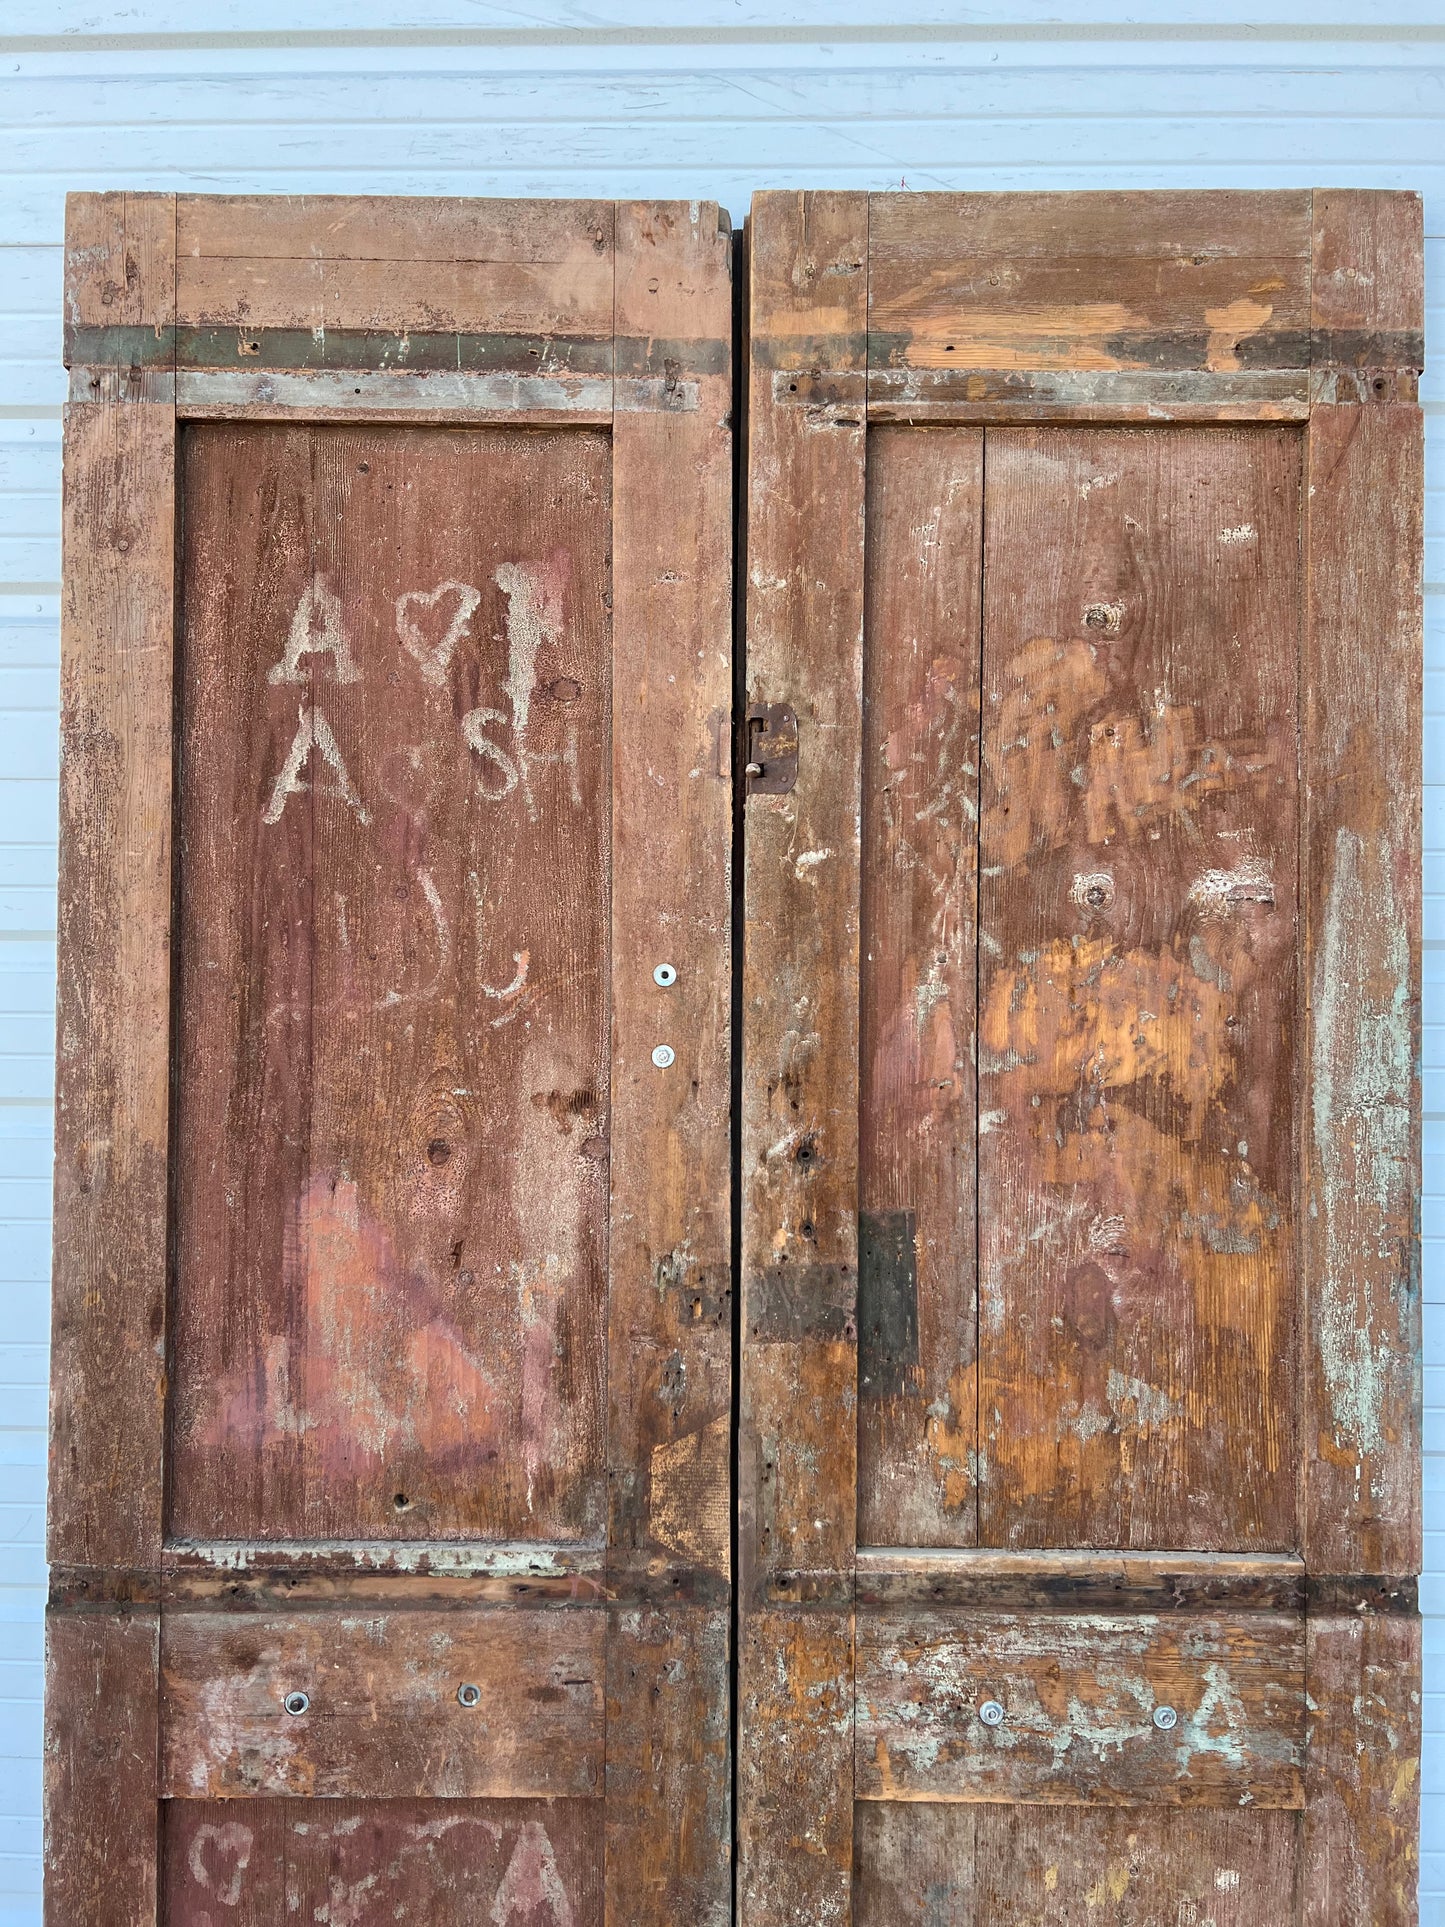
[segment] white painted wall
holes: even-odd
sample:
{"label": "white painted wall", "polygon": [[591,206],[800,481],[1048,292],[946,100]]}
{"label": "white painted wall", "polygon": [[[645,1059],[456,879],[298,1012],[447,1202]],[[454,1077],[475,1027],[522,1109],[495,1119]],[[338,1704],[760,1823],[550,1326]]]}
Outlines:
{"label": "white painted wall", "polygon": [[291,0],[10,0],[0,12],[0,1927],[39,1924],[40,1718],[57,728],[61,240],[66,189],[124,187],[199,191],[715,197],[740,221],[755,187],[791,185],[926,189],[1362,185],[1423,190],[1429,253],[1427,632],[1425,1185],[1427,1626],[1423,1921],[1445,1925],[1445,302],[1445,0],[1052,0],[963,5],[954,0],[517,0],[356,0],[299,7]]}

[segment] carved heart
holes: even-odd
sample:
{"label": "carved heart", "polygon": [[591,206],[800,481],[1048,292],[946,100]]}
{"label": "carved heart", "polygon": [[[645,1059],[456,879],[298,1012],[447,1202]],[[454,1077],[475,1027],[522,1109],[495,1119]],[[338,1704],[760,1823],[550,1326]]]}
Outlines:
{"label": "carved heart", "polygon": [[[445,683],[451,657],[481,599],[480,591],[468,584],[446,580],[430,591],[409,591],[398,597],[396,604],[396,624],[399,641],[417,663],[424,678],[438,687]],[[438,640],[430,644],[412,611],[435,611],[439,602],[453,596],[457,598],[457,606],[447,627]]]}
{"label": "carved heart", "polygon": [[[188,1867],[197,1884],[228,1909],[238,1904],[254,1841],[252,1829],[238,1822],[223,1825],[203,1824],[195,1831],[187,1857]],[[207,1847],[214,1847],[216,1865],[212,1866]]]}

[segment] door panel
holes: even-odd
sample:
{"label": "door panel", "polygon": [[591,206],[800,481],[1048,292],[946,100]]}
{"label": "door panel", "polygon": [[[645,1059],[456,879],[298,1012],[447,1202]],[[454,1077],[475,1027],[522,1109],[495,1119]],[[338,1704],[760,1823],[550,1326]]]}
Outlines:
{"label": "door panel", "polygon": [[988,1545],[1293,1549],[1296,1536],[1294,1213],[1298,788],[1297,708],[1301,435],[1290,427],[1067,428],[987,430],[978,1058],[980,1238],[981,1541]]}
{"label": "door panel", "polygon": [[730,1911],[730,1406],[729,1096],[731,411],[730,237],[709,205],[261,201],[82,195],[72,203],[68,341],[76,400],[67,430],[66,809],[51,1599],[47,1918],[57,1927],[306,1919],[726,1924]]}
{"label": "door panel", "polygon": [[257,1799],[245,1801],[189,1801],[168,1806],[162,1847],[164,1918],[176,1927],[210,1927],[217,1919],[243,1927],[272,1927],[277,1920],[345,1920],[349,1927],[392,1927],[396,1921],[426,1920],[438,1927],[470,1927],[475,1921],[601,1927],[604,1918],[602,1857],[588,1802],[577,1800],[329,1800],[320,1808],[283,1800]]}
{"label": "door panel", "polygon": [[869,1805],[858,1809],[857,1919],[861,1927],[973,1927],[981,1921],[1008,1927],[1090,1927],[1103,1918],[1113,1927],[1155,1927],[1159,1923],[1212,1921],[1216,1927],[1249,1927],[1293,1919],[1297,1817],[1281,1811],[1242,1812],[935,1804]]}
{"label": "door panel", "polygon": [[[752,220],[748,705],[796,712],[797,777],[746,800],[740,1508],[739,1917],[749,1927],[828,1922],[1225,1921],[1401,1927],[1415,1917],[1417,1337],[1410,1211],[1414,897],[1419,621],[1418,206],[1391,195],[764,196]],[[856,1269],[843,1220],[855,1185]]]}
{"label": "door panel", "polygon": [[184,520],[176,1126],[176,1277],[170,1531],[182,1539],[586,1539],[603,1535],[606,1215],[610,448],[605,433],[190,424],[182,433]]}

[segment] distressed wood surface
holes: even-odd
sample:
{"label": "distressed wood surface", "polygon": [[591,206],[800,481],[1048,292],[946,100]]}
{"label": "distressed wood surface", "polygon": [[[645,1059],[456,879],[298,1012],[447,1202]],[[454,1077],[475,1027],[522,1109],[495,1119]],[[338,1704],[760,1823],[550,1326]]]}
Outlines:
{"label": "distressed wood surface", "polygon": [[977,821],[983,450],[981,430],[872,431],[868,442],[861,915],[858,1532],[869,1541],[923,1546],[971,1544],[976,1536],[976,1259],[974,1017],[976,1002]]}
{"label": "distressed wood surface", "polygon": [[[666,1571],[685,1573],[709,1612],[684,1603],[614,1612],[608,1625],[607,1920],[619,1927],[725,1927],[731,1915],[731,1776],[727,1604],[731,1564],[732,1297],[730,1200],[731,634],[732,465],[731,240],[714,203],[624,203],[617,208],[616,335],[653,346],[640,375],[654,383],[655,405],[618,414],[613,425],[614,523],[611,966],[612,998],[607,1424],[609,1588],[621,1593]],[[712,366],[690,408],[677,382],[674,348],[687,339],[694,365]]]}
{"label": "distressed wood surface", "polygon": [[1337,399],[1370,402],[1412,400],[1424,358],[1423,205],[1417,193],[1336,188],[1316,191],[1313,197],[1313,263],[1311,297],[1314,365],[1350,378],[1336,385]]}
{"label": "distressed wood surface", "polygon": [[730,1639],[728,1612],[673,1604],[612,1611],[609,1622],[607,1650],[606,1825],[606,1919],[622,1927],[681,1922],[703,1927],[728,1927],[732,1917]]}
{"label": "distressed wood surface", "polygon": [[157,1713],[158,1614],[153,1610],[104,1610],[49,1613],[46,1632],[46,1726],[44,1764],[45,1859],[44,1916],[46,1927],[156,1927]]}
{"label": "distressed wood surface", "polygon": [[613,208],[601,201],[498,201],[316,196],[181,196],[177,204],[177,319],[181,324],[247,327],[382,329],[399,335],[464,330],[575,335],[607,341],[613,330]]}
{"label": "distressed wood surface", "polygon": [[929,368],[1236,371],[1309,365],[1310,197],[1307,191],[1159,193],[875,194],[870,208],[870,364]]}
{"label": "distressed wood surface", "polygon": [[1301,1927],[1415,1927],[1418,1915],[1421,1706],[1420,1685],[1421,1632],[1418,1618],[1359,1614],[1310,1617],[1307,1630],[1308,1739],[1306,1753],[1306,1801],[1301,1848]]}
{"label": "distressed wood surface", "polygon": [[1306,1602],[1304,1562],[1287,1554],[1191,1554],[1134,1555],[1047,1548],[1013,1552],[979,1548],[942,1554],[936,1549],[859,1548],[855,1586],[858,1605],[882,1606],[1045,1607],[1139,1611],[1198,1608],[1212,1603],[1225,1609],[1301,1610]]}
{"label": "distressed wood surface", "polygon": [[1303,1439],[1304,1548],[1314,1573],[1415,1573],[1420,1568],[1419,1049],[1422,427],[1416,407],[1401,405],[1317,407],[1308,442],[1307,603],[1303,648],[1304,914],[1303,1193],[1312,1202],[1301,1226],[1306,1302]]}
{"label": "distressed wood surface", "polygon": [[339,1927],[393,1927],[396,1921],[426,1920],[433,1927],[602,1927],[601,1857],[594,1805],[583,1800],[328,1800],[320,1805],[284,1800],[211,1801],[186,1799],[166,1802],[162,1876],[166,1927],[273,1927],[283,1920],[332,1922]]}
{"label": "distressed wood surface", "polygon": [[862,1927],[1052,1927],[1241,1927],[1280,1927],[1293,1919],[1298,1817],[1282,1811],[1121,1811],[1020,1806],[869,1803],[859,1809],[857,1922]]}
{"label": "distressed wood surface", "polygon": [[[1042,1803],[1190,1804],[1299,1807],[1304,1729],[1304,1623],[1301,1615],[1138,1615],[1045,1613],[954,1616],[940,1612],[896,1616],[859,1612],[857,1632],[856,1785],[860,1800],[1013,1799]],[[1004,1707],[1004,1723],[990,1728],[978,1715],[989,1699]],[[1178,1722],[1162,1731],[1152,1718],[1159,1706],[1173,1707]]]}
{"label": "distressed wood surface", "polygon": [[[748,701],[790,705],[799,720],[799,773],[792,793],[751,796],[746,807],[741,1051],[742,1337],[738,1483],[739,1589],[739,1919],[749,1927],[846,1920],[851,1882],[851,1587],[856,1525],[859,841],[864,557],[864,427],[861,407],[824,401],[805,409],[772,407],[769,364],[861,371],[866,323],[866,198],[782,193],[757,198],[750,230]],[[757,1610],[770,1578],[797,1569],[817,1574],[827,1605],[790,1614]]]}
{"label": "distressed wood surface", "polygon": [[187,430],[177,1214],[172,1531],[204,1538],[599,1538],[604,1525],[602,1403],[607,1127],[608,442],[602,435],[233,427]]}
{"label": "distressed wood surface", "polygon": [[[350,1615],[312,1611],[264,1615],[180,1610],[164,1615],[161,1650],[161,1790],[164,1797],[210,1798],[273,1795],[362,1798],[587,1796],[603,1791],[606,1614],[501,1609],[483,1612],[408,1610]],[[298,1717],[286,1710],[285,1697],[300,1691],[311,1703]],[[466,1683],[480,1688],[480,1703],[466,1707],[457,1696]]]}
{"label": "distressed wood surface", "polygon": [[[160,402],[124,399],[125,385],[111,383],[107,399],[68,410],[64,464],[57,1056],[49,1555],[59,1563],[155,1565],[161,1536],[163,1358],[165,1313],[171,913],[171,734],[175,599],[174,411]],[[67,313],[83,317],[116,309],[136,325],[166,327],[173,312],[173,204],[169,197],[72,196],[67,223]]]}
{"label": "distressed wood surface", "polygon": [[988,1470],[980,1494],[980,1539],[988,1544],[1287,1549],[1294,1543],[1294,1017],[1296,961],[1296,644],[1300,444],[1292,430],[995,430],[987,452],[979,1016],[980,1392]]}

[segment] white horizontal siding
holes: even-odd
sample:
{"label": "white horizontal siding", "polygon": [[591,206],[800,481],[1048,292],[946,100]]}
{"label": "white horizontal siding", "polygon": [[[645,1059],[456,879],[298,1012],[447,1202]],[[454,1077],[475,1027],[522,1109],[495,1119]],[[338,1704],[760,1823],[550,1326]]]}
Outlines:
{"label": "white horizontal siding", "polygon": [[741,218],[756,187],[791,185],[978,189],[1346,184],[1418,188],[1427,199],[1428,342],[1427,864],[1425,1269],[1427,1388],[1427,1677],[1422,1896],[1425,1927],[1445,1927],[1445,110],[1445,16],[1437,0],[1269,0],[1230,26],[1218,0],[1014,0],[980,13],[953,0],[690,0],[530,0],[526,8],[477,0],[322,0],[300,11],[288,0],[9,0],[0,18],[0,1495],[0,1927],[39,1923],[39,1685],[53,1005],[61,246],[64,191],[73,187],[179,188],[201,192],[356,192],[711,197]]}

